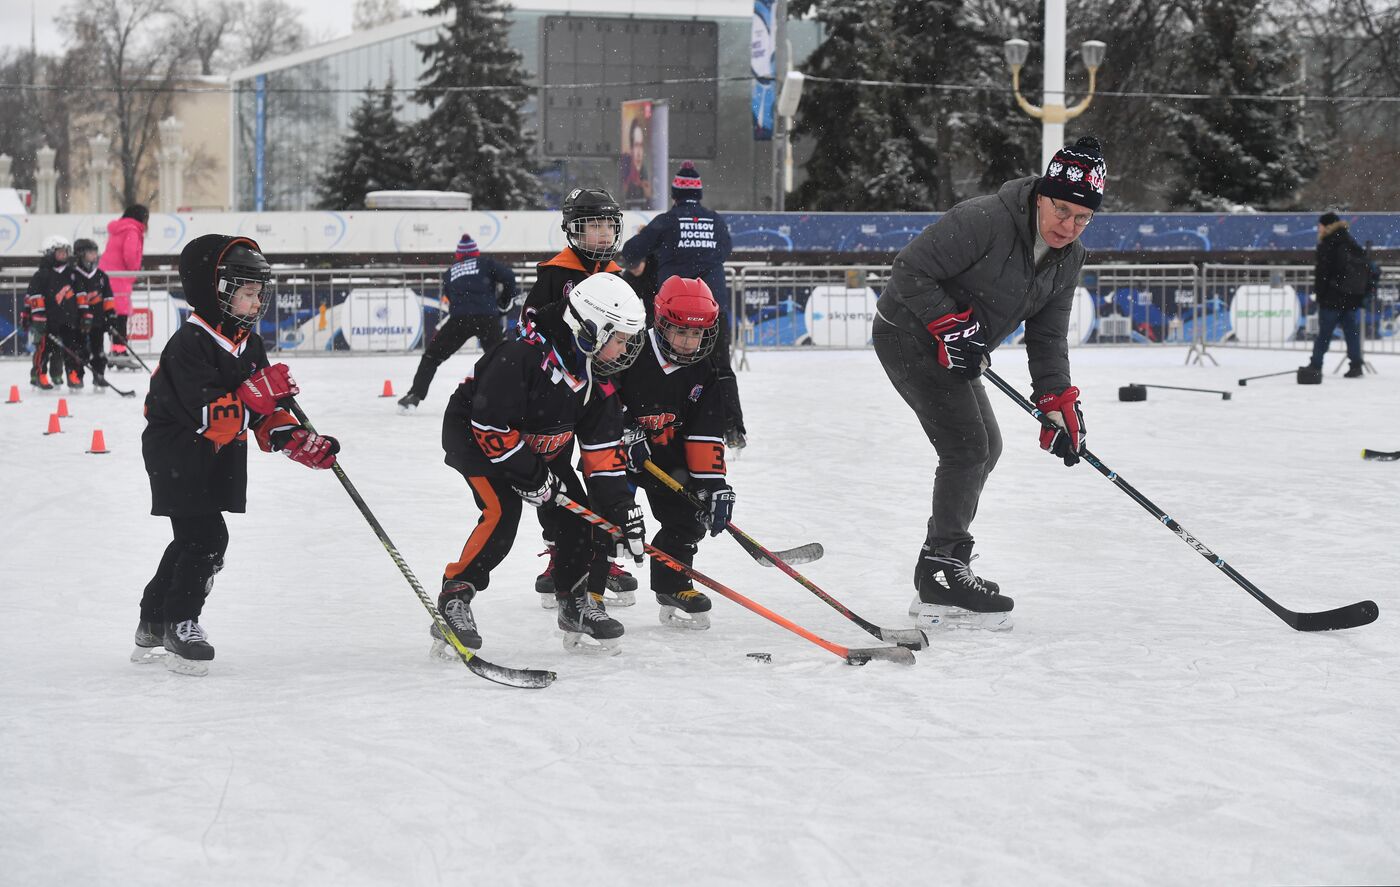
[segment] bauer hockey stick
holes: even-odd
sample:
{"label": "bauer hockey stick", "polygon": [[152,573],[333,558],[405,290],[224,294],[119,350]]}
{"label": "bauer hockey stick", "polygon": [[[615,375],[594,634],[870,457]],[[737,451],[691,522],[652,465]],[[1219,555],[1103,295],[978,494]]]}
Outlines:
{"label": "bauer hockey stick", "polygon": [[[1084,460],[1207,560],[1292,628],[1308,632],[1346,629],[1365,625],[1377,620],[1379,611],[1376,602],[1366,600],[1321,612],[1298,612],[1282,606],[1258,588],[1119,475],[1106,466],[1085,447],[1080,454]],[[1059,429],[1043,413],[994,372],[987,370],[983,375],[1047,429]]]}
{"label": "bauer hockey stick", "polygon": [[[644,544],[644,551],[668,567],[728,598],[738,604],[842,658],[850,665],[863,665],[874,659],[910,664],[916,662],[913,653],[901,646],[852,649],[828,641],[695,570],[649,544]],[[621,529],[593,511],[562,493],[557,493],[551,501],[618,538],[623,538]]]}
{"label": "bauer hockey stick", "polygon": [[[779,553],[771,552],[731,522],[727,522],[725,528],[741,547],[758,561],[767,563],[778,568],[830,606],[874,637],[913,650],[921,650],[928,646],[928,639],[924,632],[918,629],[885,629],[866,620],[851,611],[796,570]],[[649,459],[643,463],[646,470],[673,491],[683,497],[699,510],[704,511],[706,506],[670,475]]]}
{"label": "bauer hockey stick", "polygon": [[[350,480],[338,459],[332,469],[348,494],[368,523],[391,558],[411,587],[444,639],[452,646],[468,669],[480,677],[507,686],[532,689],[548,687],[557,677],[555,673],[547,670],[515,669],[494,664],[482,659],[461,643],[447,626],[413,572]],[[294,398],[289,397],[283,400],[302,425],[315,434],[314,427]]]}
{"label": "bauer hockey stick", "polygon": [[75,360],[93,371],[95,379],[100,376],[107,387],[123,397],[135,397],[137,393],[133,390],[125,390],[105,380],[105,374],[99,373],[91,361],[85,360],[65,344],[52,333],[46,332],[45,336]]}

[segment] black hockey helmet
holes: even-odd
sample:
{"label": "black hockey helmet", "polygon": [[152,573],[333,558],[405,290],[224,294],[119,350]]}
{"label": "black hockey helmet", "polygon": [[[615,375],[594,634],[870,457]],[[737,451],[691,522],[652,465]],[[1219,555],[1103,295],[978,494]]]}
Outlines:
{"label": "black hockey helmet", "polygon": [[[612,259],[621,248],[622,213],[620,206],[607,190],[593,188],[578,188],[571,191],[563,202],[563,220],[561,225],[571,246],[585,257],[594,261],[606,262]],[[589,223],[600,223],[611,224],[613,231],[611,242],[607,246],[586,245],[584,233]]]}
{"label": "black hockey helmet", "polygon": [[[85,271],[90,271],[96,265],[99,248],[96,242],[87,238],[81,238],[75,241],[73,249],[74,258]],[[94,255],[90,262],[86,257],[90,253]]]}
{"label": "black hockey helmet", "polygon": [[[179,269],[186,300],[193,310],[210,324],[217,325],[226,321],[246,330],[254,327],[273,299],[270,290],[271,268],[256,242],[246,237],[215,234],[208,234],[197,238],[186,245],[180,256]],[[234,316],[231,310],[231,299],[241,286],[256,284],[261,297],[259,310],[251,315]]]}

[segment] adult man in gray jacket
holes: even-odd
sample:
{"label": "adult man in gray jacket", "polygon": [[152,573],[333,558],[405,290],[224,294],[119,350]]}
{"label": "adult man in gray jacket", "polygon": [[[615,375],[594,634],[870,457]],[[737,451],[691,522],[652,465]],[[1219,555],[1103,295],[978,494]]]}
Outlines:
{"label": "adult man in gray jacket", "polygon": [[970,528],[985,482],[1001,454],[1002,439],[980,375],[989,364],[991,351],[1025,322],[1024,338],[1037,406],[1060,428],[1042,431],[1040,444],[1070,466],[1078,462],[1084,439],[1083,415],[1069,373],[1067,334],[1073,298],[1086,253],[1078,238],[1102,202],[1106,170],[1099,141],[1087,136],[1057,152],[1044,174],[1006,182],[996,194],[970,199],[952,208],[898,253],[889,283],[878,301],[873,330],[874,348],[891,382],[915,413],[938,455],[927,535],[915,572],[916,595],[909,612],[919,627],[957,626],[1010,629],[1013,600],[971,570],[973,539]]}

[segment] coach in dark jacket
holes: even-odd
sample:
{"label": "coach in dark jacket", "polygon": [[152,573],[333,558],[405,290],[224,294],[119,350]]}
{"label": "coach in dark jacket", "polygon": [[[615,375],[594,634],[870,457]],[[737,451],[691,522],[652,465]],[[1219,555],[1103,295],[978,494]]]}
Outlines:
{"label": "coach in dark jacket", "polygon": [[[921,593],[909,610],[917,623],[931,626],[964,622],[973,627],[1002,628],[1010,626],[1011,599],[970,571],[973,541],[970,528],[984,484],[1001,453],[1002,439],[980,375],[990,363],[993,349],[1025,322],[1024,338],[1037,406],[1061,428],[1041,435],[1041,445],[1072,466],[1079,460],[1084,430],[1077,389],[1071,383],[1066,340],[1073,298],[1086,252],[1077,239],[1102,201],[1106,172],[1099,142],[1088,136],[1058,151],[1043,176],[1009,181],[996,194],[970,199],[952,208],[898,253],[889,283],[879,299],[873,329],[874,348],[891,382],[916,414],[939,459],[934,481],[931,516],[914,583]],[[946,607],[932,617],[928,606]]]}
{"label": "coach in dark jacket", "polygon": [[1350,233],[1347,223],[1334,213],[1328,212],[1319,217],[1315,269],[1315,294],[1318,305],[1318,330],[1309,367],[1321,371],[1324,357],[1339,322],[1342,327],[1350,365],[1345,378],[1361,378],[1364,366],[1360,338],[1360,310],[1369,286],[1370,270],[1365,250]]}

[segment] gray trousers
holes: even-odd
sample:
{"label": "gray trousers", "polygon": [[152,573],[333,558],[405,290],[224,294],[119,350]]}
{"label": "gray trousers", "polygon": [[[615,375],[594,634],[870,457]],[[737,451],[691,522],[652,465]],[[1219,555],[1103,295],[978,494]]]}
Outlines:
{"label": "gray trousers", "polygon": [[934,344],[923,342],[877,317],[874,322],[873,343],[877,356],[894,387],[913,410],[938,456],[926,543],[931,549],[947,551],[955,544],[971,540],[970,525],[975,516],[982,490],[1002,451],[1002,438],[982,380],[966,380],[938,365]]}

